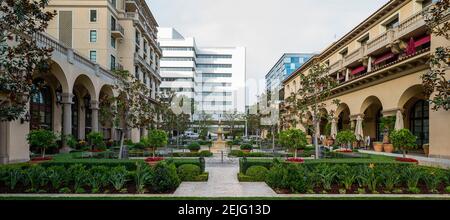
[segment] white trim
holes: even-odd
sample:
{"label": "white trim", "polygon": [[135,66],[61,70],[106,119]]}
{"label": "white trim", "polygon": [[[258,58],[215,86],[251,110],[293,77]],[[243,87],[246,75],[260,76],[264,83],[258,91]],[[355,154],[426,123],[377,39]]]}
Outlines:
{"label": "white trim", "polygon": [[[89,23],[93,24],[98,23],[99,19],[99,12],[97,11],[99,11],[96,7],[95,9],[93,8],[89,8]],[[96,21],[91,21],[91,19],[92,11],[96,11]]]}

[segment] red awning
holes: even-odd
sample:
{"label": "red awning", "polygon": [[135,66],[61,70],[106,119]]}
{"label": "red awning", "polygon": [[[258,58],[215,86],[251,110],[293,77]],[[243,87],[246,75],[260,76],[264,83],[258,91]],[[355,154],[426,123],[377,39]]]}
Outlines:
{"label": "red awning", "polygon": [[353,75],[359,74],[360,73],[366,70],[366,67],[365,66],[362,66],[358,67],[352,70],[351,73]]}
{"label": "red awning", "polygon": [[431,40],[431,36],[429,35],[424,37],[423,37],[420,39],[416,41],[415,41],[414,45],[415,43],[415,47],[418,47],[422,45],[430,42]]}
{"label": "red awning", "polygon": [[394,54],[392,52],[388,52],[390,53],[385,54],[378,58],[374,60],[373,64],[377,65],[378,64],[385,61],[390,59],[394,57]]}

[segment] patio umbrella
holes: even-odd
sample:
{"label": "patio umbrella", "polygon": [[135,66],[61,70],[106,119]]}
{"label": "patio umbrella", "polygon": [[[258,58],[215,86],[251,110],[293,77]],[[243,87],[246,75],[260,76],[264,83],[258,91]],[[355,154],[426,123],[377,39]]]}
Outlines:
{"label": "patio umbrella", "polygon": [[400,110],[398,110],[396,114],[395,129],[395,130],[399,130],[404,128],[403,116]]}
{"label": "patio umbrella", "polygon": [[335,119],[332,119],[331,126],[331,130],[330,134],[333,139],[335,139],[337,134],[337,124]]}
{"label": "patio umbrella", "polygon": [[358,116],[357,119],[355,131],[355,134],[358,141],[364,140],[363,139],[364,135],[363,133],[362,122],[363,120],[361,116]]}

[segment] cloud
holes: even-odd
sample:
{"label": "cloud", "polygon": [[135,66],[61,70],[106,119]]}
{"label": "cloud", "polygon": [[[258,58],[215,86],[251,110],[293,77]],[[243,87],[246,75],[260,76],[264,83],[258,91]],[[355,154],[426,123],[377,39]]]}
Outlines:
{"label": "cloud", "polygon": [[161,27],[173,27],[187,37],[195,37],[198,46],[243,46],[247,48],[247,79],[262,79],[284,52],[319,52],[349,31],[387,2],[388,0],[283,0],[146,0]]}

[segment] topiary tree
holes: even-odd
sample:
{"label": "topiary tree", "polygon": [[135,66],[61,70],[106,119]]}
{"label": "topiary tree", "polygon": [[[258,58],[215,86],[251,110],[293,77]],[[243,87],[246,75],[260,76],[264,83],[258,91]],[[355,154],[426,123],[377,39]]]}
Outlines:
{"label": "topiary tree", "polygon": [[403,157],[406,157],[406,150],[416,149],[417,147],[417,137],[412,134],[408,129],[402,129],[398,130],[394,130],[391,134],[390,137],[393,145],[395,148],[400,149],[403,151]]}
{"label": "topiary tree", "polygon": [[298,129],[290,129],[288,130],[282,131],[279,136],[279,141],[281,145],[290,149],[294,149],[294,157],[297,158],[297,152],[298,150],[302,150],[306,148],[307,142],[306,134],[302,131]]}
{"label": "topiary tree", "polygon": [[157,148],[163,147],[167,145],[168,141],[168,137],[166,132],[162,130],[154,129],[149,132],[148,139],[148,144],[153,150],[153,157],[155,157],[155,152]]}
{"label": "topiary tree", "polygon": [[192,152],[198,152],[201,148],[200,144],[197,142],[193,142],[188,145],[188,149]]}
{"label": "topiary tree", "polygon": [[346,130],[344,131],[340,131],[336,136],[336,143],[341,146],[346,146],[344,145],[351,146],[352,141],[353,142],[356,141],[356,136],[352,131]]}
{"label": "topiary tree", "polygon": [[49,148],[52,148],[57,147],[56,140],[57,142],[57,137],[53,132],[48,130],[41,129],[39,130],[34,130],[30,132],[27,136],[27,140],[30,146],[35,147],[41,149],[43,159],[45,156],[45,150]]}

